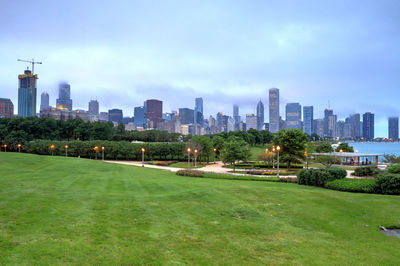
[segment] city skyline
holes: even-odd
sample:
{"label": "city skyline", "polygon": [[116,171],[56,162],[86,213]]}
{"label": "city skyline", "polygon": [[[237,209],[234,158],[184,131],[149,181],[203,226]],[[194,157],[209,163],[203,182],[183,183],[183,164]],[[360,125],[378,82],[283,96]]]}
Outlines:
{"label": "city skyline", "polygon": [[[267,89],[275,87],[280,89],[280,115],[284,117],[286,103],[298,102],[303,106],[314,106],[314,119],[323,118],[323,110],[331,106],[339,121],[353,113],[373,112],[375,116],[375,137],[387,137],[387,119],[392,116],[398,116],[400,112],[396,101],[400,97],[398,72],[400,53],[396,47],[399,42],[398,14],[400,9],[398,1],[361,1],[325,3],[310,1],[301,6],[275,3],[215,2],[205,1],[199,6],[194,6],[181,1],[174,1],[169,4],[159,2],[157,7],[173,15],[150,16],[155,13],[155,7],[149,3],[131,2],[120,2],[112,6],[96,3],[96,12],[107,12],[107,19],[100,18],[90,11],[95,3],[69,4],[46,2],[35,3],[31,11],[41,15],[34,20],[35,32],[28,28],[17,12],[24,3],[3,3],[0,22],[9,27],[0,27],[0,70],[2,74],[0,81],[0,97],[10,98],[17,107],[16,75],[28,66],[15,60],[34,58],[44,63],[34,68],[39,77],[37,82],[38,98],[44,90],[50,94],[50,105],[54,105],[58,92],[58,83],[64,80],[71,84],[72,96],[76,109],[86,109],[88,102],[96,97],[100,104],[100,111],[119,108],[131,117],[135,106],[142,106],[146,99],[156,98],[165,102],[164,111],[176,110],[181,107],[193,108],[193,97],[203,97],[205,118],[220,111],[232,116],[232,104],[238,104],[242,119],[247,114],[255,113],[254,108],[260,97],[264,105],[268,105]],[[74,15],[59,19],[64,11]],[[268,122],[269,112],[265,107],[265,122]],[[19,41],[22,37],[30,39],[29,43]],[[187,25],[181,26],[181,21],[187,21]],[[56,27],[57,31],[51,30],[48,26]],[[356,15],[351,9],[359,10]],[[145,20],[151,16],[152,21]]]}

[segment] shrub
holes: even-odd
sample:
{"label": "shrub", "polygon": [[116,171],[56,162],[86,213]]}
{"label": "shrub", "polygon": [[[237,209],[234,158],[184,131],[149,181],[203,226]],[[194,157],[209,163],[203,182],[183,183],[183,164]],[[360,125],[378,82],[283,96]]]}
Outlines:
{"label": "shrub", "polygon": [[204,176],[204,172],[203,171],[193,170],[178,170],[176,173],[177,175],[182,176],[198,177],[202,177]]}
{"label": "shrub", "polygon": [[379,175],[376,179],[376,190],[381,193],[384,194],[400,195],[400,175],[387,172],[388,173],[383,173]]}
{"label": "shrub", "polygon": [[[277,170],[250,170],[246,171],[246,174],[257,175],[277,175]],[[286,170],[280,170],[280,174],[283,175],[294,175],[298,172],[295,170],[290,171]]]}
{"label": "shrub", "polygon": [[346,171],[341,171],[344,169],[330,168],[326,168],[322,169],[304,169],[298,172],[297,177],[298,184],[305,185],[317,186],[322,187],[324,186],[326,182],[331,181],[337,179],[343,179],[346,175]]}
{"label": "shrub", "polygon": [[400,174],[400,164],[395,164],[393,165],[392,165],[387,168],[387,172],[395,174]]}
{"label": "shrub", "polygon": [[335,190],[351,192],[370,193],[375,193],[376,191],[376,184],[374,179],[342,179],[338,180],[328,181],[325,185],[326,188]]}
{"label": "shrub", "polygon": [[155,161],[151,164],[161,166],[168,166],[172,164],[178,162],[176,161]]}
{"label": "shrub", "polygon": [[357,167],[352,175],[361,177],[368,176],[374,176],[379,171],[377,167],[375,166],[368,166],[364,167]]}

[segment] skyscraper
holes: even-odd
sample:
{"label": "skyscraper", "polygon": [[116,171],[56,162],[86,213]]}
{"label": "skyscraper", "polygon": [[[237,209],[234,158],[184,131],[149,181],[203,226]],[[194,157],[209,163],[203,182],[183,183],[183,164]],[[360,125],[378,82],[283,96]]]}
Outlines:
{"label": "skyscraper", "polygon": [[91,100],[88,105],[88,113],[92,115],[99,115],[99,104],[97,100]]}
{"label": "skyscraper", "polygon": [[48,109],[50,109],[49,100],[49,95],[46,91],[41,94],[41,98],[40,111],[50,110]]}
{"label": "skyscraper", "polygon": [[200,96],[200,98],[196,98],[195,101],[194,118],[194,123],[199,123],[200,125],[203,121],[203,100]]}
{"label": "skyscraper", "polygon": [[314,122],[314,133],[318,135],[319,137],[323,137],[324,135],[324,120],[322,119],[315,119]]}
{"label": "skyscraper", "polygon": [[123,111],[120,109],[112,109],[108,111],[108,120],[114,122],[118,123],[122,123],[123,117]]}
{"label": "skyscraper", "polygon": [[360,126],[360,114],[357,113],[355,114],[350,115],[350,119],[349,121],[351,124],[351,137],[355,138],[359,138],[361,137]]}
{"label": "skyscraper", "polygon": [[329,123],[330,119],[329,117],[333,115],[333,110],[329,109],[325,109],[324,112],[324,136],[329,137],[333,137],[333,127],[329,128]]}
{"label": "skyscraper", "polygon": [[23,117],[36,116],[37,89],[37,81],[38,77],[36,73],[34,76],[30,70],[25,70],[23,75],[18,75],[19,82],[18,95],[18,116]]}
{"label": "skyscraper", "polygon": [[223,131],[223,127],[222,116],[223,116],[222,112],[218,112],[216,116],[216,124],[217,132],[219,132]]}
{"label": "skyscraper", "polygon": [[59,84],[59,97],[56,101],[56,104],[59,105],[63,105],[67,106],[68,110],[71,111],[72,109],[72,100],[70,96],[70,84],[64,82]]}
{"label": "skyscraper", "polygon": [[286,129],[301,129],[301,105],[298,103],[288,103],[286,106]]}
{"label": "skyscraper", "polygon": [[399,117],[390,117],[388,120],[388,136],[390,140],[397,141],[399,140]]}
{"label": "skyscraper", "polygon": [[373,140],[374,138],[374,114],[369,112],[363,114],[363,136],[365,140]]}
{"label": "skyscraper", "polygon": [[257,116],[256,116],[253,114],[247,114],[246,117],[246,130],[253,129],[257,129],[257,120],[258,122]]}
{"label": "skyscraper", "polygon": [[134,121],[135,127],[142,127],[144,128],[146,124],[145,109],[144,107],[135,107],[134,110]]}
{"label": "skyscraper", "polygon": [[179,108],[179,115],[181,122],[181,124],[190,124],[194,123],[194,110],[189,108]]}
{"label": "skyscraper", "polygon": [[264,128],[264,106],[261,100],[261,98],[257,105],[256,115],[257,117],[257,130],[263,130]]}
{"label": "skyscraper", "polygon": [[162,121],[162,116],[163,102],[159,100],[154,99],[150,99],[145,102],[146,119],[150,120],[154,125],[154,129],[157,125],[157,123]]}
{"label": "skyscraper", "polygon": [[270,132],[275,133],[280,130],[279,124],[280,126],[279,104],[279,89],[275,88],[271,88],[269,91],[269,124]]}
{"label": "skyscraper", "polygon": [[233,107],[233,111],[234,127],[234,131],[240,130],[239,129],[240,120],[239,111],[239,106],[235,104]]}
{"label": "skyscraper", "polygon": [[304,133],[305,133],[311,136],[314,132],[313,123],[314,118],[313,113],[313,106],[304,106],[303,109],[303,122],[304,124],[303,129]]}
{"label": "skyscraper", "polygon": [[5,117],[10,118],[14,116],[14,106],[11,100],[6,98],[0,98],[0,117]]}

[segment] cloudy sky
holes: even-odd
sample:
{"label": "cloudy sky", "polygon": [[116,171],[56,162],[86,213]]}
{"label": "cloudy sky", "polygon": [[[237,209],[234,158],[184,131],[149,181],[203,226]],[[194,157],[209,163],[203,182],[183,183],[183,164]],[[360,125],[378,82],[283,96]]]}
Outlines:
{"label": "cloudy sky", "polygon": [[[390,0],[281,1],[224,0],[178,1],[163,0],[155,1],[84,1],[80,0],[60,1],[50,1],[0,0],[0,97],[11,98],[17,107],[17,76],[28,66],[24,63],[17,62],[16,58],[41,60],[44,64],[36,66],[35,71],[39,76],[37,92],[48,91],[50,95],[50,104],[54,105],[58,96],[57,85],[60,81],[70,82],[74,108],[86,108],[90,99],[98,99],[102,112],[112,108],[122,108],[125,116],[133,116],[133,107],[142,105],[145,99],[156,98],[164,101],[164,111],[176,110],[180,107],[194,107],[194,97],[203,97],[205,116],[221,111],[232,116],[232,104],[239,104],[241,116],[254,111],[257,102],[260,98],[267,107],[268,103],[267,90],[272,87],[279,87],[281,96],[281,115],[287,102],[298,102],[303,105],[315,105],[315,118],[322,118],[324,109],[330,105],[341,120],[353,112],[374,112],[376,116],[375,136],[387,136],[387,117],[400,114],[400,0]],[[269,112],[266,107],[266,120]]]}

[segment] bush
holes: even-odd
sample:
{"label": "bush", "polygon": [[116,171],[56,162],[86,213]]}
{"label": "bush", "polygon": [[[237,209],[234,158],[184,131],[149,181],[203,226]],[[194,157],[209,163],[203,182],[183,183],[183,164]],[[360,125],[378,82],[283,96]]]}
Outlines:
{"label": "bush", "polygon": [[338,180],[328,181],[325,185],[326,188],[335,190],[351,192],[370,193],[375,193],[376,191],[376,184],[374,179],[342,179]]}
{"label": "bush", "polygon": [[346,171],[342,169],[334,168],[325,168],[323,169],[304,169],[298,172],[297,177],[298,184],[316,186],[323,187],[325,184],[327,182],[338,179],[342,179],[346,177]]}
{"label": "bush", "polygon": [[172,164],[178,162],[176,161],[155,161],[151,164],[159,166],[168,166]]}
{"label": "bush", "polygon": [[377,192],[384,194],[400,195],[400,176],[399,174],[395,174],[388,172],[389,173],[384,173],[379,175],[376,179],[376,188]]}
{"label": "bush", "polygon": [[[250,170],[246,171],[246,174],[257,175],[277,175],[277,170]],[[280,170],[280,175],[294,175],[298,172],[296,171]]]}
{"label": "bush", "polygon": [[204,172],[203,171],[193,170],[178,170],[176,173],[176,175],[183,176],[198,177],[202,177],[204,176]]}
{"label": "bush", "polygon": [[353,174],[355,176],[363,177],[368,176],[372,176],[376,175],[379,171],[377,167],[375,166],[367,166],[365,167],[359,167],[355,168],[355,170]]}
{"label": "bush", "polygon": [[395,174],[400,174],[400,164],[395,164],[393,165],[392,165],[387,168],[387,172]]}

